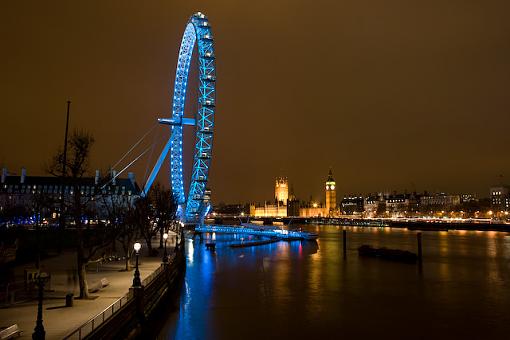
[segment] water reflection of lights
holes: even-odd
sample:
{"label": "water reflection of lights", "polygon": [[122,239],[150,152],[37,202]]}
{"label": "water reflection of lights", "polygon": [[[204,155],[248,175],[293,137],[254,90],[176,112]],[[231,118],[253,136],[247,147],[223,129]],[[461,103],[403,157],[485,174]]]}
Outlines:
{"label": "water reflection of lights", "polygon": [[510,255],[510,235],[506,235],[504,236],[503,251],[503,255],[508,258]]}
{"label": "water reflection of lights", "polygon": [[447,256],[448,254],[449,247],[448,243],[449,239],[447,236],[448,236],[448,232],[444,231],[440,231],[439,234],[440,235],[439,242],[439,252],[441,256]]}
{"label": "water reflection of lights", "polygon": [[[237,324],[222,323],[220,331],[212,334],[219,338],[233,329],[245,332],[247,318],[256,318],[253,326],[271,321],[277,333],[285,326],[303,324],[303,329],[338,326],[340,332],[351,319],[342,319],[341,315],[337,316],[340,306],[347,301],[360,301],[359,306],[370,308],[371,303],[387,304],[388,293],[400,297],[395,299],[399,312],[396,316],[405,318],[405,311],[413,304],[423,303],[424,296],[413,297],[417,293],[425,293],[432,303],[427,302],[416,311],[421,318],[425,318],[440,308],[441,317],[455,319],[460,310],[462,315],[472,315],[485,314],[483,321],[489,324],[506,316],[505,303],[508,299],[506,271],[510,254],[510,233],[476,233],[472,231],[458,230],[446,232],[423,231],[425,258],[422,277],[415,275],[415,267],[377,261],[362,261],[351,255],[345,263],[342,257],[342,236],[338,229],[321,226],[321,234],[319,239],[320,251],[316,253],[309,252],[311,243],[305,242],[276,243],[259,247],[231,250],[227,247],[220,249],[216,255],[203,251],[203,246],[198,243],[193,266],[186,274],[185,291],[181,304],[185,307],[177,317],[181,328],[165,338],[186,338],[190,336],[197,339],[211,337],[210,330],[202,331],[209,321],[222,320],[225,309],[216,306],[263,306],[269,310],[262,314],[258,307],[231,314]],[[386,233],[390,228],[365,229],[361,226],[351,240],[353,246],[360,242],[380,242],[380,246],[415,250],[416,231],[394,228],[391,235]],[[492,242],[496,244],[497,256],[486,253]],[[350,331],[357,332],[368,321],[362,320]],[[375,290],[371,284],[376,278],[382,288]],[[285,244],[290,248],[290,256],[281,256],[280,251],[287,251]],[[217,233],[217,239],[230,242],[228,237]],[[212,283],[205,280],[204,275],[212,275]],[[186,253],[192,254],[190,243]],[[372,294],[374,299],[361,297]],[[194,289],[187,289],[190,281]],[[404,280],[394,279],[399,274]],[[316,226],[311,226],[306,230],[314,230]],[[232,287],[236,287],[236,293],[231,292]],[[410,332],[414,325],[407,325]]]}
{"label": "water reflection of lights", "polygon": [[490,235],[488,231],[487,248],[487,256],[492,257],[496,257],[497,253],[497,242],[495,234],[498,232],[489,232],[491,233]]}
{"label": "water reflection of lights", "polygon": [[290,249],[289,245],[291,245],[287,242],[281,242],[281,241],[276,243],[278,255],[279,258],[285,258],[289,257],[289,253]]}
{"label": "water reflection of lights", "polygon": [[496,231],[487,231],[486,233],[489,238],[495,238],[498,234],[498,232]]}
{"label": "water reflection of lights", "polygon": [[192,239],[188,239],[188,247],[187,245],[188,251],[188,261],[189,265],[191,265],[193,264],[194,250],[193,241]]}

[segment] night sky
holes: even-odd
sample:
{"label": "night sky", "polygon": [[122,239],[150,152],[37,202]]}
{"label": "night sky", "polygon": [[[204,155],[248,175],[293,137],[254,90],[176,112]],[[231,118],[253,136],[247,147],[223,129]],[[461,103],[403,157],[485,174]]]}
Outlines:
{"label": "night sky", "polygon": [[[323,199],[323,183],[331,166],[341,195],[389,190],[471,192],[487,197],[489,186],[500,181],[510,183],[510,105],[508,92],[510,87],[510,1],[453,0],[445,1],[373,0],[331,1],[263,0],[255,1],[1,1],[0,6],[0,77],[0,163],[18,174],[24,165],[29,175],[44,174],[43,164],[63,142],[66,99],[72,99],[71,128],[86,128],[96,139],[92,157],[92,169],[112,166],[155,122],[156,118],[169,115],[180,38],[191,13],[201,10],[209,17],[215,37],[217,61],[217,110],[213,164],[210,179],[214,202],[259,201],[273,197],[274,176],[288,175],[298,197]],[[142,183],[148,163],[153,164],[168,131],[158,126],[148,140],[158,142],[150,163],[145,158],[133,169]],[[194,95],[188,109],[197,108]]]}

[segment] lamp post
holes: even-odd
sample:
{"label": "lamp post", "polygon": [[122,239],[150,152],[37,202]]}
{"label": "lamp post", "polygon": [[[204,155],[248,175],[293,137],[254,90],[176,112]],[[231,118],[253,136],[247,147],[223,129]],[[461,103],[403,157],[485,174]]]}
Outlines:
{"label": "lamp post", "polygon": [[41,340],[45,339],[45,330],[43,324],[42,314],[43,296],[43,292],[45,281],[47,277],[47,273],[39,273],[37,278],[36,283],[38,287],[38,303],[37,316],[36,325],[34,331],[32,335],[32,339],[37,340]]}
{"label": "lamp post", "polygon": [[59,227],[63,230],[65,222],[64,210],[65,206],[64,205],[64,194],[65,192],[64,187],[66,174],[67,152],[68,136],[69,118],[71,101],[69,100],[67,101],[66,122],[65,132],[64,147],[62,165],[62,175],[60,181],[60,206]]}
{"label": "lamp post", "polygon": [[164,243],[164,253],[162,261],[164,264],[168,264],[167,244],[168,235],[169,234],[165,232],[163,235]]}
{"label": "lamp post", "polygon": [[175,242],[174,252],[177,252],[179,248],[179,243],[180,229],[180,225],[179,222],[176,226],[175,231],[176,231]]}
{"label": "lamp post", "polygon": [[175,252],[177,252],[180,248],[179,244],[182,242],[184,235],[183,233],[184,229],[184,223],[181,221],[178,222],[177,232],[176,243]]}
{"label": "lamp post", "polygon": [[141,244],[139,242],[135,242],[133,247],[134,247],[136,258],[136,263],[133,281],[132,287],[136,288],[140,288],[141,286],[140,274],[138,266],[138,262],[139,252],[141,248]]}

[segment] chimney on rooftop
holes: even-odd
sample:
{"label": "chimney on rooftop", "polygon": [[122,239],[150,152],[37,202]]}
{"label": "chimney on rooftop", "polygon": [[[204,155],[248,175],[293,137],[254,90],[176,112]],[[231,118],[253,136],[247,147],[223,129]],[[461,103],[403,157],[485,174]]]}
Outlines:
{"label": "chimney on rooftop", "polygon": [[95,185],[99,185],[100,175],[100,170],[96,170],[95,173]]}
{"label": "chimney on rooftop", "polygon": [[133,186],[135,186],[135,174],[132,172],[128,172],[128,178]]}
{"label": "chimney on rooftop", "polygon": [[8,175],[7,168],[5,167],[2,168],[1,182],[2,184],[5,183],[7,175]]}
{"label": "chimney on rooftop", "polygon": [[25,183],[26,175],[26,168],[22,168],[21,171],[20,183],[23,184]]}
{"label": "chimney on rooftop", "polygon": [[116,185],[117,170],[116,172],[116,170],[112,170],[112,174],[111,183],[112,185]]}

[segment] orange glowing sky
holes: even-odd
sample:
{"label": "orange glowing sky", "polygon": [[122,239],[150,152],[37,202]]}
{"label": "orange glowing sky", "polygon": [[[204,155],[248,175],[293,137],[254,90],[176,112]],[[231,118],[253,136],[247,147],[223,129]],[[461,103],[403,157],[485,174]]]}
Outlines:
{"label": "orange glowing sky", "polygon": [[[152,126],[161,113],[168,113],[179,44],[187,19],[194,12],[200,10],[209,16],[215,37],[217,60],[217,101],[216,132],[210,182],[214,202],[259,201],[273,197],[274,176],[288,175],[299,198],[323,198],[323,184],[332,166],[340,195],[388,190],[420,190],[476,193],[486,197],[490,185],[501,180],[510,182],[510,107],[508,91],[510,87],[510,3],[506,1],[457,0],[447,1],[372,0],[340,1],[261,0],[257,1],[154,1],[134,2],[98,1],[5,1],[0,4],[0,30],[2,39],[0,101],[0,163],[16,173],[24,165],[30,174],[43,174],[43,164],[62,142],[66,99],[72,99],[71,127],[87,128],[96,138],[91,167],[105,169],[116,162],[131,145]],[[145,158],[133,168],[142,182],[148,162]],[[162,126],[159,130],[157,152],[167,132]]]}

